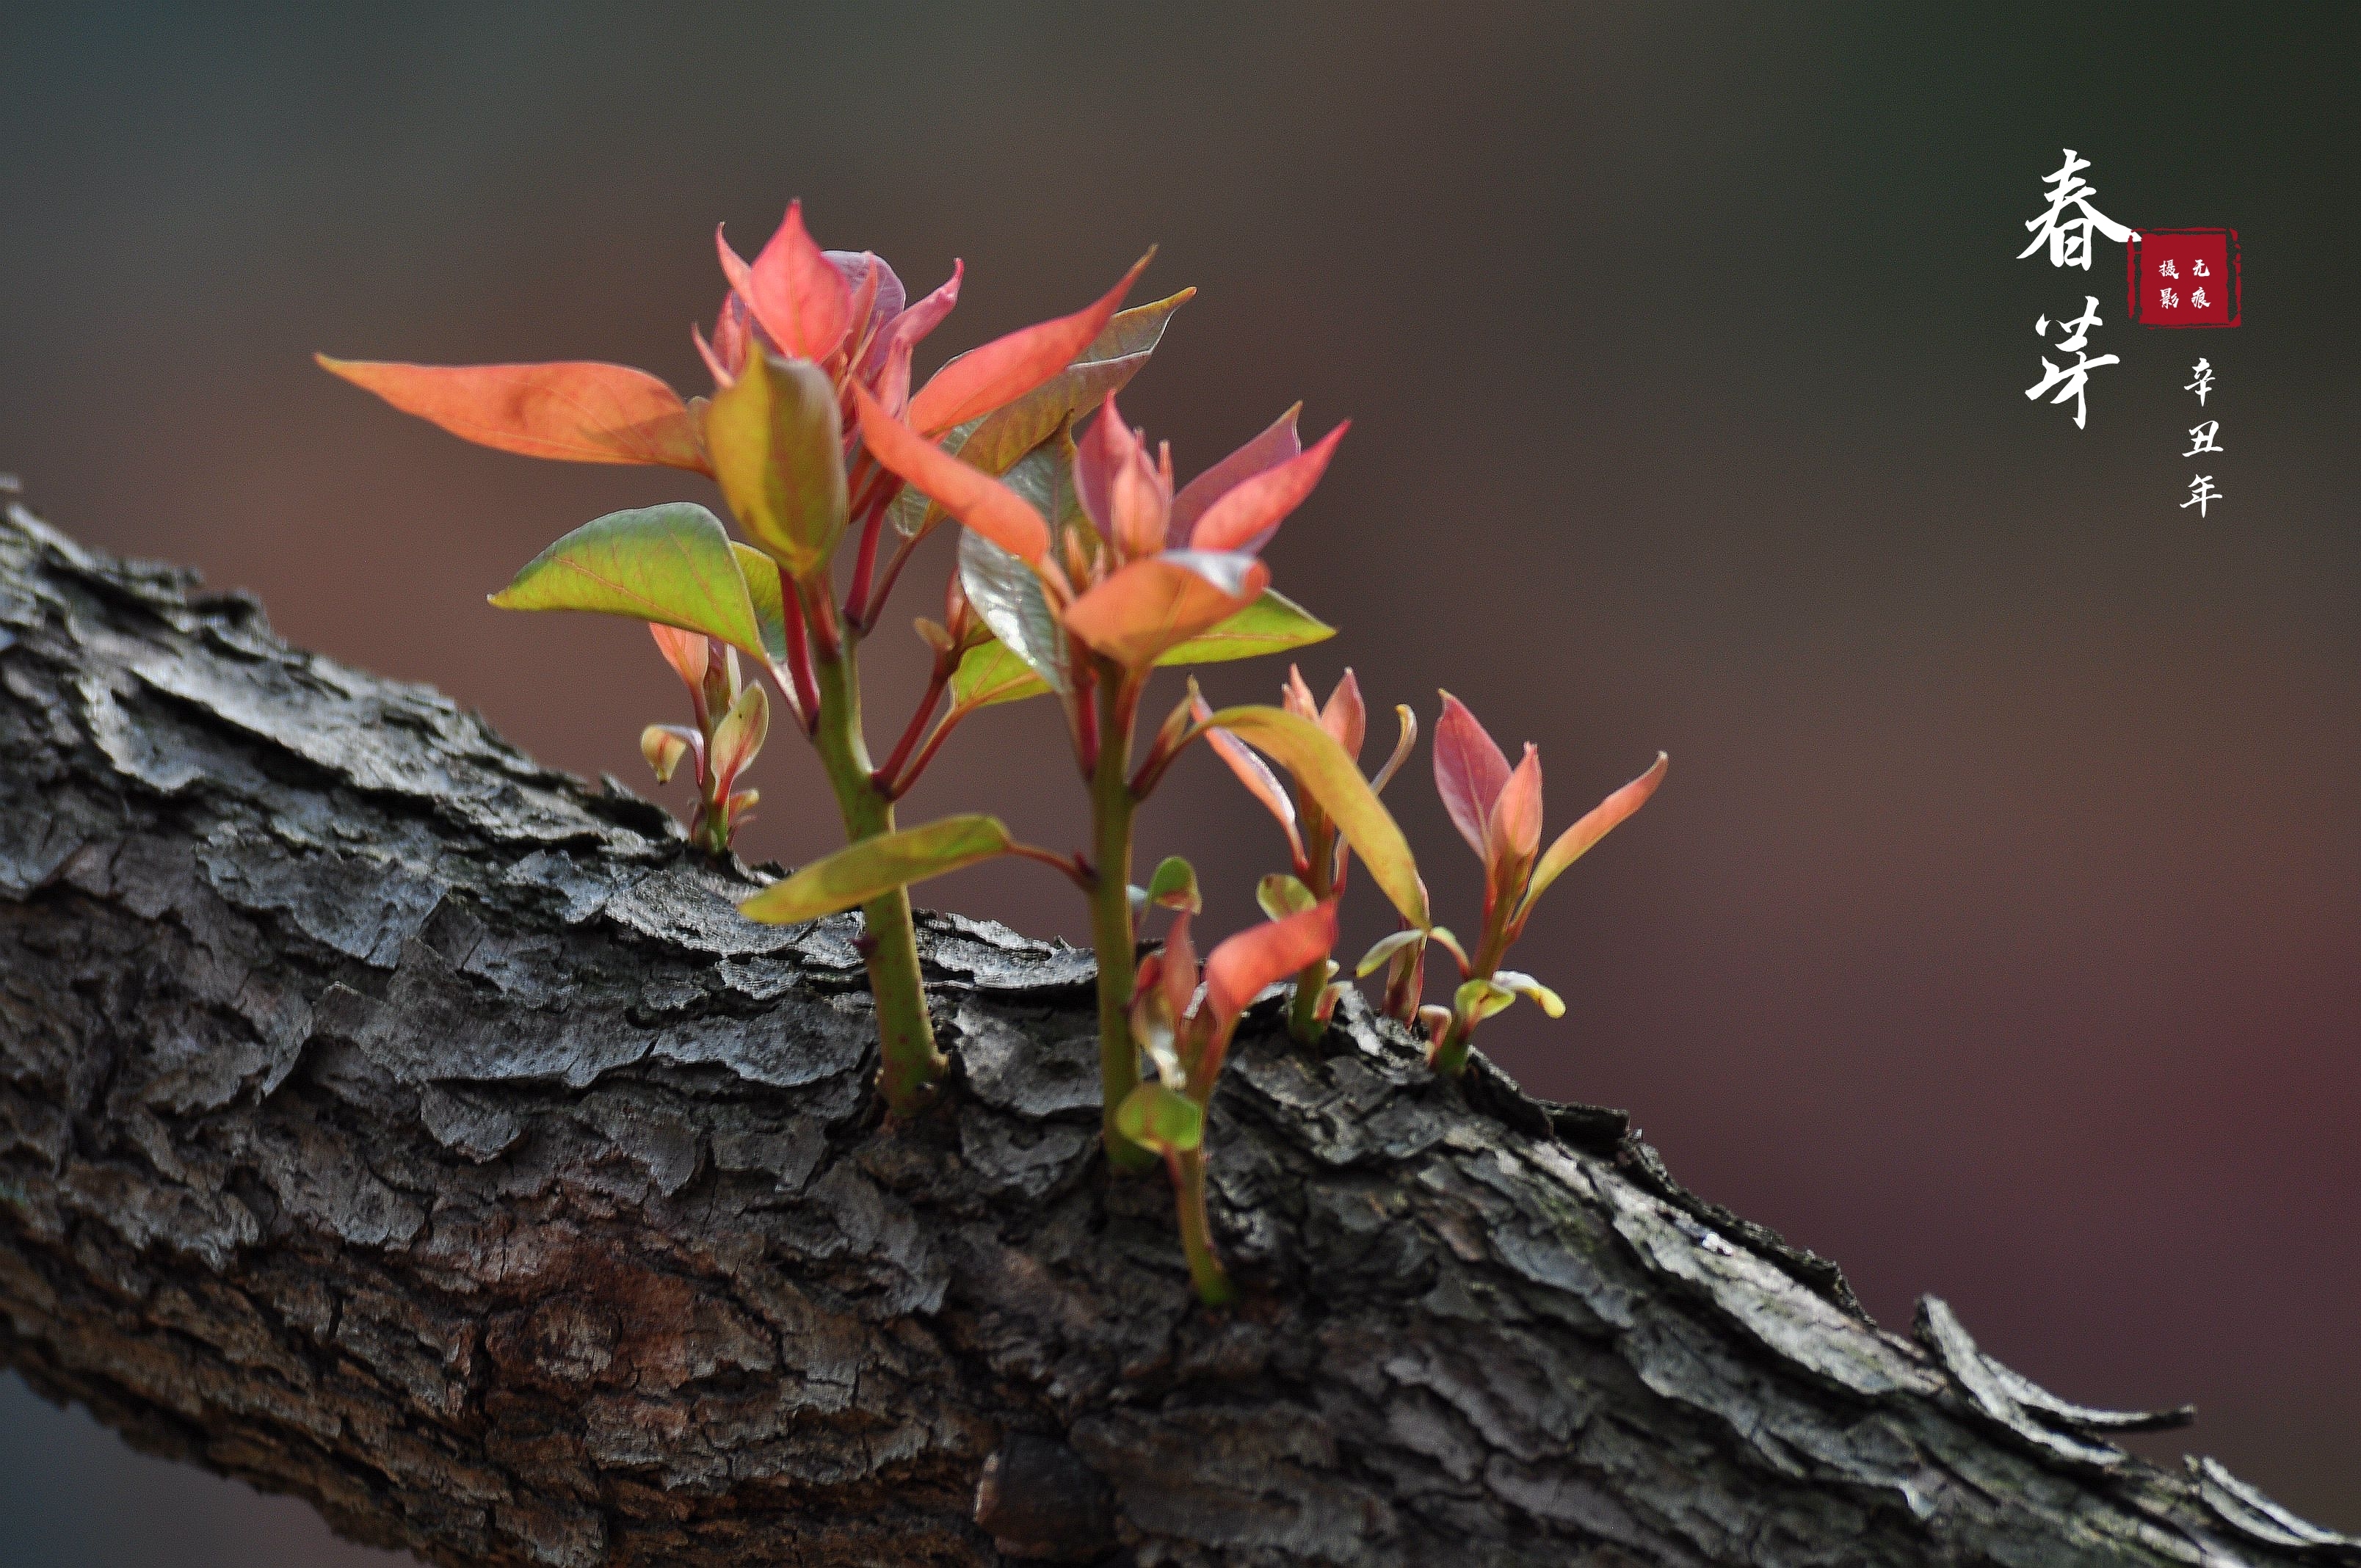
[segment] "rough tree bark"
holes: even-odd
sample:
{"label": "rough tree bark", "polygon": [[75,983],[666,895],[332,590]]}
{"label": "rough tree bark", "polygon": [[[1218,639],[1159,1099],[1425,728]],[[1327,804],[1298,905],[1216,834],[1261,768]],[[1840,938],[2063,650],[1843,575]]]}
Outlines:
{"label": "rough tree bark", "polygon": [[2215,1467],[2162,1472],[2107,1444],[2108,1416],[2063,1404],[1980,1354],[1938,1302],[1905,1338],[1861,1314],[1835,1268],[1681,1190],[1615,1113],[1537,1102],[1481,1065],[1465,1091],[1433,1081],[1407,1037],[1350,1007],[1324,1056],[1290,1047],[1265,1003],[1214,1106],[1215,1225],[1247,1297],[1226,1314],[1191,1305],[1162,1179],[1111,1179],[1097,1154],[1090,959],[978,921],[927,916],[920,936],[956,1080],[939,1115],[887,1126],[871,1090],[874,1039],[848,920],[775,929],[743,923],[720,895],[743,873],[699,863],[656,806],[539,767],[446,699],[285,647],[245,597],[196,595],[188,574],[88,553],[16,507],[0,533],[0,1356],[50,1398],[81,1401],[137,1446],[309,1498],[344,1533],[452,1564],[986,1563],[1014,1559],[1164,1564],[2253,1563],[2361,1560],[2356,1544],[2291,1519]]}

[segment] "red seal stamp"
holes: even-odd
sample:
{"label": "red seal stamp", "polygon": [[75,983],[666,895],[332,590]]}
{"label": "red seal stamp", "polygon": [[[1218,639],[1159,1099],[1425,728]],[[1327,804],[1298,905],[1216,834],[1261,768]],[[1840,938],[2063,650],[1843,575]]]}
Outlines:
{"label": "red seal stamp", "polygon": [[2149,327],[2230,327],[2240,323],[2240,255],[2235,229],[2171,229],[2135,231],[2127,242],[2129,312],[2133,321]]}

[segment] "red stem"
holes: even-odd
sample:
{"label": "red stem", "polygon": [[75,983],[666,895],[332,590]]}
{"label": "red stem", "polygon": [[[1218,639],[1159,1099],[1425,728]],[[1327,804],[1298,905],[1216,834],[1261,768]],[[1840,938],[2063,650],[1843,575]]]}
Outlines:
{"label": "red stem", "polygon": [[939,658],[921,701],[915,710],[900,739],[886,761],[873,772],[873,779],[889,799],[897,798],[908,786],[897,782],[903,765],[925,731],[926,725],[948,686],[950,673]]}
{"label": "red stem", "polygon": [[865,630],[873,619],[869,602],[878,545],[886,510],[892,499],[891,474],[864,461],[852,510],[861,520],[862,536],[845,603],[848,621],[857,630]]}
{"label": "red stem", "polygon": [[791,582],[782,597],[787,666],[796,698],[807,734],[815,730],[819,716],[819,696],[814,674],[807,624],[799,593]]}
{"label": "red stem", "polygon": [[888,793],[888,799],[897,799],[910,788],[923,773],[950,733],[965,715],[966,710],[955,707],[946,714],[942,722],[937,726]]}
{"label": "red stem", "polygon": [[872,628],[882,612],[915,548],[927,536],[923,533],[903,537],[889,560],[871,602],[866,608],[861,629],[865,632]]}
{"label": "red stem", "polygon": [[1182,752],[1193,742],[1208,732],[1205,726],[1192,723],[1169,750],[1159,750],[1145,760],[1131,780],[1132,792],[1136,797],[1144,801],[1159,784],[1163,775]]}
{"label": "red stem", "polygon": [[1092,874],[1078,856],[1060,854],[1038,847],[1022,843],[1012,843],[1007,853],[1048,865],[1060,872],[1085,892],[1089,892],[1092,884]]}

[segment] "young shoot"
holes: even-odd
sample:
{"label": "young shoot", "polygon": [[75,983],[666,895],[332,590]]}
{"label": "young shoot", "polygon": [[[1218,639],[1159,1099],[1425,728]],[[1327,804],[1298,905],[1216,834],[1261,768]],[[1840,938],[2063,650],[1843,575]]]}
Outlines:
{"label": "young shoot", "polygon": [[[895,836],[894,803],[913,770],[873,767],[862,724],[856,649],[880,614],[914,535],[879,573],[880,545],[903,480],[867,455],[851,424],[853,406],[878,411],[928,443],[959,436],[985,454],[1013,444],[1010,460],[1138,369],[1180,296],[1122,321],[1116,312],[1147,258],[1085,310],[1011,334],[956,357],[913,392],[912,353],[955,306],[964,269],[914,302],[891,267],[873,253],[820,250],[796,204],[752,263],[715,235],[727,290],[710,336],[691,331],[715,385],[711,397],[686,400],[648,372],[597,362],[448,367],[320,358],[324,367],[456,434],[499,450],[571,461],[671,466],[713,478],[752,545],[733,543],[712,513],[689,502],[617,513],[574,531],[536,559],[492,602],[510,609],[587,610],[631,617],[720,643],[752,657],[771,674],[790,718],[819,752],[851,843]],[[908,896],[898,883],[863,900],[863,951],[877,1011],[884,1093],[897,1113],[917,1110],[943,1069],[921,987]],[[700,843],[719,849],[752,798],[733,787],[767,721],[766,699],[736,692],[718,712],[702,678],[683,670],[700,708],[697,740],[659,729],[642,734],[643,750],[662,778],[691,753],[698,762]]]}
{"label": "young shoot", "polygon": [[769,706],[761,685],[743,682],[737,651],[698,633],[651,622],[649,628],[660,651],[688,688],[695,726],[650,725],[641,733],[641,750],[660,784],[668,783],[684,758],[691,762],[700,800],[689,829],[692,840],[712,854],[727,854],[736,829],[751,817],[759,792],[735,789],[737,778],[758,754],[767,733]]}
{"label": "young shoot", "polygon": [[1148,903],[1174,912],[1162,950],[1141,960],[1130,1014],[1134,1035],[1153,1065],[1155,1079],[1134,1089],[1117,1107],[1116,1118],[1128,1138],[1164,1157],[1174,1187],[1179,1226],[1192,1281],[1205,1304],[1219,1307],[1235,1298],[1234,1287],[1212,1244],[1205,1193],[1206,1153],[1204,1141],[1212,1094],[1243,1011],[1263,989],[1290,975],[1324,964],[1336,938],[1336,901],[1332,896],[1227,939],[1213,948],[1201,973],[1190,936],[1190,919],[1202,908],[1192,867],[1175,856],[1160,864],[1146,895]]}
{"label": "young shoot", "polygon": [[1554,1019],[1565,1011],[1559,995],[1530,975],[1500,967],[1508,950],[1522,934],[1537,899],[1574,861],[1642,806],[1663,780],[1669,760],[1661,752],[1647,772],[1608,796],[1542,852],[1543,781],[1537,749],[1529,743],[1515,770],[1471,712],[1446,691],[1433,748],[1436,785],[1452,822],[1485,864],[1482,934],[1472,955],[1449,930],[1439,927],[1401,931],[1378,942],[1362,959],[1356,972],[1363,976],[1431,941],[1451,953],[1462,976],[1450,1006],[1422,1005],[1416,1015],[1428,1026],[1430,1060],[1439,1073],[1455,1078],[1464,1071],[1473,1032],[1480,1023],[1524,995]]}
{"label": "young shoot", "polygon": [[[1351,851],[1318,799],[1307,793],[1298,799],[1252,749],[1229,733],[1215,729],[1206,738],[1241,784],[1279,821],[1290,850],[1291,872],[1265,877],[1257,891],[1258,904],[1271,918],[1278,919],[1341,895],[1345,883]],[[1280,705],[1287,713],[1318,725],[1357,766],[1366,733],[1366,709],[1354,674],[1348,667],[1323,706],[1317,704],[1297,668],[1290,665]],[[1290,1013],[1290,1033],[1308,1045],[1320,1039],[1345,985],[1333,980],[1338,967],[1324,955],[1297,976]],[[1369,782],[1372,794],[1380,794],[1415,747],[1419,727],[1410,707],[1398,705],[1399,737],[1392,753]],[[1191,710],[1200,720],[1212,718],[1211,711],[1200,700]]]}
{"label": "young shoot", "polygon": [[[1169,450],[1124,420],[1115,396],[1146,363],[1189,291],[1125,312],[1120,305],[1148,258],[1088,307],[960,354],[913,390],[912,354],[954,308],[964,269],[917,301],[881,258],[818,247],[796,203],[752,262],[715,236],[727,289],[709,334],[691,329],[714,389],[688,400],[647,372],[596,362],[451,367],[325,359],[327,369],[467,440],[513,453],[578,462],[670,466],[713,479],[743,539],[702,504],[677,502],[614,512],[572,530],[527,564],[490,602],[506,609],[588,611],[642,621],[690,694],[691,725],[648,725],[641,747],[660,784],[686,766],[698,792],[689,835],[702,851],[726,854],[758,795],[741,783],[765,740],[774,704],[818,752],[847,843],[742,901],[748,918],[787,924],[860,908],[887,1106],[901,1117],[928,1105],[943,1070],[921,982],[908,886],[999,856],[1035,859],[1066,876],[1088,899],[1095,949],[1104,1150],[1117,1170],[1168,1165],[1192,1281],[1208,1304],[1233,1293],[1208,1232],[1204,1125],[1215,1082],[1244,1011],[1261,990],[1291,977],[1290,1033],[1316,1041],[1337,1005],[1336,911],[1355,857],[1403,923],[1361,961],[1361,975],[1389,962],[1387,1011],[1427,1025],[1436,1070],[1459,1074],[1476,1025],[1521,994],[1561,1014],[1555,993],[1502,963],[1543,891],[1657,787],[1664,758],[1541,851],[1542,779],[1532,747],[1514,770],[1467,710],[1446,694],[1433,749],[1437,783],[1450,817],[1487,867],[1482,932],[1472,952],[1433,922],[1413,854],[1378,795],[1415,747],[1419,728],[1406,707],[1393,754],[1371,777],[1360,771],[1367,714],[1350,670],[1323,704],[1291,666],[1279,705],[1212,708],[1194,682],[1141,746],[1138,712],[1155,671],[1296,651],[1334,630],[1273,588],[1262,549],[1321,482],[1346,427],[1304,446],[1293,410],[1183,486]],[[1268,922],[1219,944],[1200,970],[1189,927],[1201,906],[1193,870],[1175,857],[1142,890],[1130,883],[1135,819],[1180,755],[1201,738],[1281,825],[1291,859],[1257,891]],[[955,729],[981,709],[1044,695],[1059,702],[1089,804],[1083,848],[1065,852],[1017,842],[994,817],[966,813],[905,828],[895,810]],[[919,543],[948,520],[961,526],[940,619],[916,621],[932,657],[926,686],[881,763],[868,751],[857,654]],[[1428,942],[1453,954],[1461,976],[1450,1007],[1419,1005]],[[1163,951],[1140,960],[1135,922],[1149,907],[1173,916]]]}
{"label": "young shoot", "polygon": [[[1185,702],[1162,727],[1143,758],[1133,755],[1137,713],[1149,677],[1159,665],[1211,662],[1295,647],[1331,631],[1274,592],[1258,551],[1317,484],[1345,427],[1307,449],[1298,440],[1293,409],[1244,447],[1176,490],[1169,445],[1155,449],[1123,420],[1111,392],[1079,444],[1066,422],[999,479],[950,455],[875,400],[857,395],[863,440],[876,459],[965,526],[959,557],[962,595],[997,645],[961,648],[958,672],[983,655],[1006,697],[1047,691],[1059,696],[1091,805],[1090,847],[1060,866],[1090,901],[1097,957],[1104,1135],[1110,1160],[1137,1169],[1154,1157],[1119,1126],[1116,1111],[1140,1081],[1140,1050],[1129,1017],[1135,989],[1135,933],[1130,872],[1134,817],[1180,748],[1210,729],[1279,736],[1282,758],[1366,857],[1390,868],[1389,892],[1416,886],[1407,845],[1350,759],[1318,725],[1277,708],[1241,708],[1192,722]],[[961,640],[944,626],[945,660]]]}

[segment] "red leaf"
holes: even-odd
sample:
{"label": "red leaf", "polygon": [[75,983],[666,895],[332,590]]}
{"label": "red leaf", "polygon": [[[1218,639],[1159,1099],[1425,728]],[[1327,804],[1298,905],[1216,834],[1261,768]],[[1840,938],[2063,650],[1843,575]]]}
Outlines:
{"label": "red leaf", "polygon": [[[846,358],[863,351],[883,323],[882,318],[899,312],[903,303],[898,278],[872,253],[821,252],[844,279],[848,289],[847,331],[841,345]],[[895,294],[891,312],[884,311],[884,302],[880,297],[882,280],[892,280]]]}
{"label": "red leaf", "polygon": [[874,253],[829,250],[822,254],[842,274],[852,294],[855,310],[851,332],[856,344],[866,338],[872,346],[864,359],[874,357],[889,326],[907,308],[906,290],[893,269]]}
{"label": "red leaf", "polygon": [[946,365],[912,400],[908,422],[927,436],[939,437],[951,427],[1010,403],[1059,374],[1098,336],[1153,255],[1152,251],[1138,261],[1112,290],[1081,312],[1015,332],[961,356]]}
{"label": "red leaf", "polygon": [[1121,560],[1129,561],[1149,557],[1162,551],[1168,535],[1170,495],[1169,444],[1161,449],[1161,466],[1150,462],[1144,444],[1135,443],[1125,464],[1112,476],[1108,494],[1110,522],[1106,535]]}
{"label": "red leaf", "polygon": [[1190,533],[1189,547],[1205,551],[1258,550],[1283,520],[1303,501],[1318,483],[1350,422],[1345,422],[1311,448],[1240,482],[1216,499],[1195,521]]}
{"label": "red leaf", "polygon": [[743,298],[733,288],[726,295],[716,314],[712,339],[708,342],[692,324],[692,336],[718,387],[727,387],[734,381],[744,363],[750,344],[757,334]]}
{"label": "red leaf", "polygon": [[1357,762],[1364,745],[1366,733],[1366,708],[1353,671],[1347,667],[1319,715],[1320,723],[1350,758]]}
{"label": "red leaf", "polygon": [[694,421],[683,400],[663,380],[635,368],[594,361],[449,367],[314,357],[324,368],[378,395],[391,405],[481,445],[533,456],[579,462],[664,466],[701,473],[708,471]]}
{"label": "red leaf", "polygon": [[[741,280],[732,276],[731,284],[745,299],[754,317],[785,355],[818,361],[823,360],[840,345],[851,325],[851,291],[843,274],[813,242],[804,225],[799,202],[792,203],[781,225]],[[731,256],[724,244],[725,271]]]}
{"label": "red leaf", "polygon": [[1030,565],[1038,565],[1049,548],[1049,527],[1033,507],[999,481],[942,452],[938,446],[893,418],[866,390],[856,385],[851,389],[858,411],[862,440],[871,455],[883,466],[924,493],[972,531]]}
{"label": "red leaf", "polygon": [[859,378],[871,386],[876,386],[889,357],[899,352],[905,388],[908,372],[908,357],[912,349],[939,325],[956,305],[963,273],[963,264],[955,259],[953,274],[949,280],[889,322],[865,355]]}
{"label": "red leaf", "polygon": [[1225,1036],[1244,1009],[1263,988],[1327,956],[1336,941],[1336,900],[1331,898],[1281,920],[1269,922],[1224,940],[1209,954],[1205,966],[1206,994],[1202,1013],[1212,1023],[1217,1038]]}
{"label": "red leaf", "polygon": [[1296,426],[1301,406],[1300,402],[1284,412],[1271,426],[1212,466],[1202,472],[1176,495],[1173,505],[1172,533],[1174,548],[1189,544],[1196,521],[1210,506],[1243,481],[1300,455],[1302,450]]}
{"label": "red leaf", "polygon": [[1235,579],[1235,592],[1215,585],[1184,561],[1170,554],[1131,562],[1087,591],[1067,608],[1062,620],[1068,631],[1126,669],[1146,669],[1158,656],[1248,606],[1268,584],[1268,570],[1258,561],[1246,560]]}
{"label": "red leaf", "polygon": [[1077,496],[1087,516],[1104,537],[1112,537],[1113,478],[1126,466],[1139,444],[1117,411],[1113,392],[1104,397],[1099,414],[1077,442],[1073,466]]}
{"label": "red leaf", "polygon": [[1290,663],[1289,674],[1281,688],[1281,707],[1285,711],[1308,721],[1317,723],[1321,718],[1320,706],[1301,675],[1300,667]]}
{"label": "red leaf", "polygon": [[1486,826],[1493,806],[1506,784],[1510,772],[1505,756],[1468,709],[1445,691],[1433,746],[1436,786],[1451,819],[1473,850],[1481,857],[1486,853]]}
{"label": "red leaf", "polygon": [[1536,748],[1528,743],[1521,759],[1499,792],[1488,816],[1484,853],[1486,861],[1486,907],[1488,912],[1501,898],[1513,898],[1520,893],[1539,848],[1543,823],[1543,776]]}
{"label": "red leaf", "polygon": [[1167,933],[1161,957],[1159,982],[1165,987],[1166,998],[1175,1026],[1179,1025],[1194,995],[1199,978],[1199,964],[1190,933],[1191,916],[1184,910],[1176,913]]}

